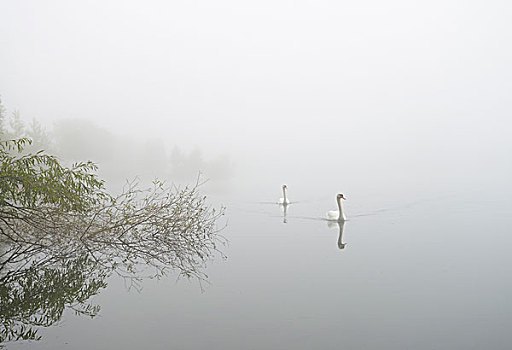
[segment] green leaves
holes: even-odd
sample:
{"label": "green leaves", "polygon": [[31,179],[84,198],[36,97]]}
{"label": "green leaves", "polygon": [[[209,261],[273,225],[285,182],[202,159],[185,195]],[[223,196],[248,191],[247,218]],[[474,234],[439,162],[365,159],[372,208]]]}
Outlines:
{"label": "green leaves", "polygon": [[[104,189],[104,182],[98,178],[95,173],[97,166],[91,162],[76,163],[70,168],[63,167],[55,157],[40,151],[35,154],[22,154],[25,145],[30,144],[30,140],[23,138],[15,140],[0,141],[0,211],[2,206],[35,207],[42,205],[52,205],[66,211],[84,212],[108,197]],[[11,151],[16,151],[15,155]]]}
{"label": "green leaves", "polygon": [[217,221],[224,213],[208,207],[205,197],[198,192],[199,178],[195,186],[180,188],[155,180],[149,188],[141,188],[137,182],[128,182],[122,193],[116,196],[106,193],[103,181],[96,176],[97,166],[91,162],[81,162],[68,167],[63,167],[57,158],[42,151],[26,153],[25,148],[32,141],[23,138],[14,140],[0,141],[0,243],[2,250],[0,257],[0,342],[21,339],[39,339],[36,328],[50,326],[58,322],[67,307],[79,314],[93,317],[99,313],[99,306],[89,304],[88,300],[106,286],[106,280],[113,272],[135,283],[143,277],[158,278],[173,270],[182,276],[198,278],[202,282],[207,276],[202,270],[208,261],[219,252],[216,245],[223,240],[218,236]]}

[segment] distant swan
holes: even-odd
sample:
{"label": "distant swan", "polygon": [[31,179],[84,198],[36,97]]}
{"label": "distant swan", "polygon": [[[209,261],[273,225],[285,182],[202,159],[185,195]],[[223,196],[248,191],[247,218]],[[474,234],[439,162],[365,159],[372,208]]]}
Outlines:
{"label": "distant swan", "polygon": [[278,203],[279,204],[286,205],[290,203],[290,202],[287,198],[286,194],[287,186],[285,185],[282,186],[283,194],[283,198],[279,198]]}
{"label": "distant swan", "polygon": [[326,215],[328,220],[333,221],[345,221],[346,219],[345,214],[344,216],[343,208],[341,203],[341,199],[347,200],[346,199],[343,194],[337,194],[336,199],[337,197],[337,202],[339,210],[337,211],[328,211]]}

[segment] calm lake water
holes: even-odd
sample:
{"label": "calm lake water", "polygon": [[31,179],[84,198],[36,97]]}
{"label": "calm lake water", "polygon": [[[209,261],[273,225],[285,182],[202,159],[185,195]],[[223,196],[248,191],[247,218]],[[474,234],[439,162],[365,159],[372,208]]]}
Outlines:
{"label": "calm lake water", "polygon": [[[135,231],[132,220],[112,221],[131,209],[118,200],[113,216],[108,208],[87,222],[82,216],[48,230],[38,214],[22,208],[30,230],[5,219],[7,202],[0,203],[0,340],[41,335],[41,340],[0,342],[0,350],[452,350],[512,350],[512,162],[512,1],[193,1],[0,1],[0,135],[4,141],[23,135],[35,141],[25,151],[53,153],[64,166],[89,160],[98,165],[98,175],[114,193],[129,181],[144,183],[157,179],[193,184],[200,172],[209,181],[198,187],[213,207],[226,206],[226,213],[217,224],[227,243],[210,259],[209,225],[195,226],[188,216],[179,225],[201,228],[189,236],[159,235],[150,224],[171,232],[175,222],[154,214]],[[204,265],[205,280],[180,278],[177,269],[160,278],[148,278],[160,272],[158,263],[185,268]],[[347,219],[343,226],[323,220],[327,211],[337,209],[336,194],[341,192],[348,198],[344,203]],[[17,172],[17,163],[1,164],[0,185],[31,180]],[[118,275],[135,266],[145,269],[138,284]],[[283,183],[288,186],[291,203],[285,210],[277,204]],[[209,210],[193,205],[200,219]],[[37,164],[23,163],[39,174]],[[114,225],[116,230],[103,230],[101,225]],[[47,187],[27,182],[39,190]]]}
{"label": "calm lake water", "polygon": [[281,206],[271,203],[281,196],[279,183],[274,188],[260,191],[257,187],[244,196],[237,194],[214,198],[227,206],[227,226],[222,232],[229,242],[221,250],[228,257],[215,259],[207,267],[208,282],[200,285],[197,280],[177,279],[175,274],[159,280],[144,280],[139,290],[128,287],[123,279],[111,276],[107,287],[91,300],[102,308],[98,317],[92,319],[66,311],[58,324],[41,330],[42,341],[12,342],[6,345],[10,349],[266,349],[509,349],[512,324],[511,280],[512,268],[509,250],[512,245],[512,200],[498,191],[478,194],[466,191],[423,192],[386,196],[346,193],[345,210],[349,220],[342,226],[322,220],[325,211],[336,209],[335,193],[299,192],[289,185],[289,196],[294,203],[288,206],[285,215]]}

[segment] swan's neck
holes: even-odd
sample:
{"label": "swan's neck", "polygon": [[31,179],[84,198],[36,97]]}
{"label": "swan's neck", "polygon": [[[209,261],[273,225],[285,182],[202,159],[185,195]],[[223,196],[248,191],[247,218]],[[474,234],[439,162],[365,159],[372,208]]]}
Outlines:
{"label": "swan's neck", "polygon": [[283,187],[283,203],[285,203],[286,205],[287,201],[286,192],[286,188]]}
{"label": "swan's neck", "polygon": [[346,218],[343,211],[343,207],[341,203],[341,198],[337,198],[337,202],[339,210],[338,222],[339,221],[345,221],[346,219]]}

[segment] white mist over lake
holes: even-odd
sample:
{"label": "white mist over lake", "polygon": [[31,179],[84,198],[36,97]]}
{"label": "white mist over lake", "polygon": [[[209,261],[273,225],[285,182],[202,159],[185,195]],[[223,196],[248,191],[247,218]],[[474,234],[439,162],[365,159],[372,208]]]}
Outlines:
{"label": "white mist over lake", "polygon": [[[173,279],[147,284],[141,294],[129,292],[116,280],[97,299],[103,303],[103,320],[85,320],[67,315],[65,327],[47,330],[47,339],[31,347],[65,349],[62,339],[72,344],[84,344],[95,333],[91,348],[128,348],[239,349],[251,344],[260,349],[506,349],[511,312],[508,253],[512,187],[511,99],[512,83],[512,4],[505,1],[358,2],[334,1],[85,1],[21,1],[0,4],[0,96],[8,112],[18,110],[26,121],[34,118],[53,131],[63,157],[92,159],[100,165],[100,173],[112,181],[138,175],[147,180],[155,175],[174,182],[193,182],[199,169],[209,180],[203,188],[213,201],[227,206],[227,261],[214,263],[207,272],[213,285],[202,294],[194,284],[174,283]],[[338,249],[339,229],[321,220],[327,210],[336,209],[335,195],[344,192],[347,220],[342,237],[348,246]],[[286,214],[275,204],[287,183],[292,204]],[[26,344],[12,344],[8,348],[25,348]]]}
{"label": "white mist over lake", "polygon": [[379,171],[402,166],[434,173],[443,167],[463,172],[510,171],[509,155],[512,147],[508,141],[510,102],[507,92],[511,88],[509,4],[501,1],[460,3],[453,1],[413,5],[403,1],[350,3],[342,2],[298,2],[276,1],[245,4],[232,1],[178,3],[161,1],[139,2],[93,1],[81,4],[58,1],[18,1],[3,6],[1,21],[0,93],[9,110],[17,109],[26,117],[48,122],[65,118],[91,120],[112,132],[161,138],[165,143],[191,149],[197,146],[211,153],[228,153],[238,158],[251,160],[255,157],[281,158],[281,162],[341,162],[370,171]]}

